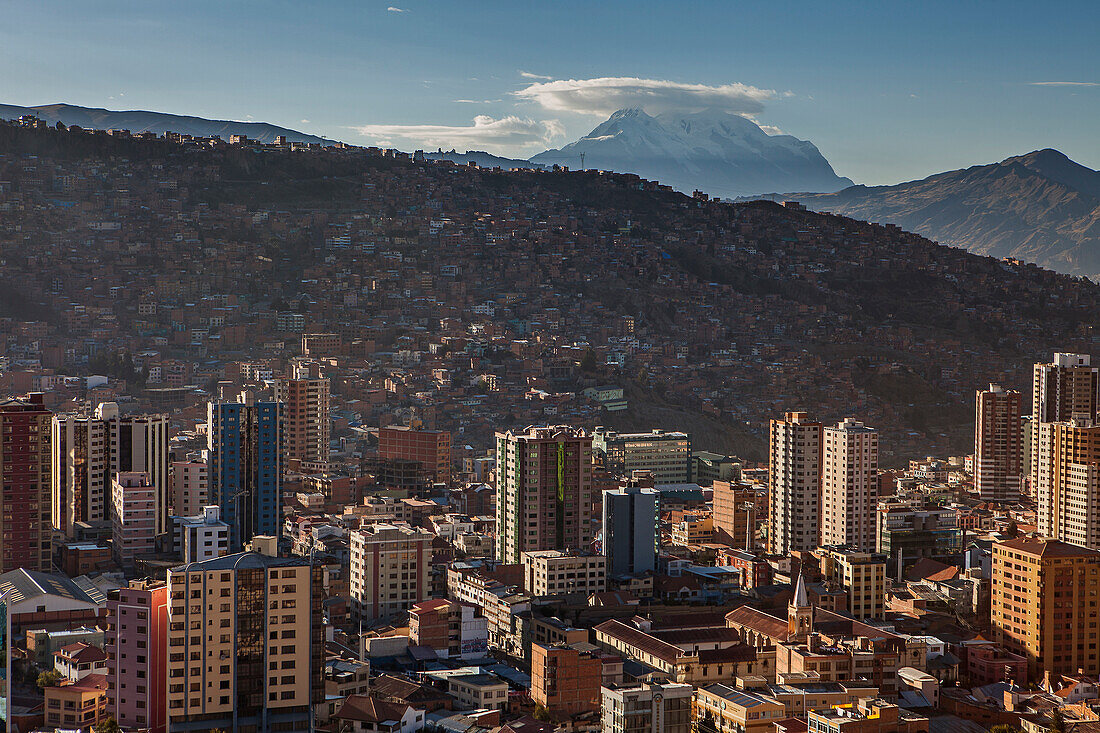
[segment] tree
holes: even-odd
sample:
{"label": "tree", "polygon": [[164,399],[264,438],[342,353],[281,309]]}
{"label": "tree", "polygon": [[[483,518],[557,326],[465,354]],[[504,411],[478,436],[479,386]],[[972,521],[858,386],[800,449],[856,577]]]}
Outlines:
{"label": "tree", "polygon": [[1066,728],[1064,715],[1061,708],[1056,707],[1052,709],[1050,729],[1051,733],[1065,733]]}
{"label": "tree", "polygon": [[1000,724],[989,729],[990,733],[1022,733],[1019,728],[1008,724]]}
{"label": "tree", "polygon": [[108,717],[96,724],[93,729],[94,733],[121,733],[121,729],[114,717],[108,715]]}
{"label": "tree", "polygon": [[581,370],[586,373],[592,373],[596,371],[597,365],[597,359],[595,351],[590,346],[582,356],[580,363]]}
{"label": "tree", "polygon": [[1018,536],[1018,525],[1014,519],[1010,520],[1006,528],[1005,532],[1008,537],[1014,539]]}
{"label": "tree", "polygon": [[37,680],[37,686],[42,689],[49,687],[57,686],[60,682],[62,678],[61,674],[55,670],[46,670],[39,674]]}

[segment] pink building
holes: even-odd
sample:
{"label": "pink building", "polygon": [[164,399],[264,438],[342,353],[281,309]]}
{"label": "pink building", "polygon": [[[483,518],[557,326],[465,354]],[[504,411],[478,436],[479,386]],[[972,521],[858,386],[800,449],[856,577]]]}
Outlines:
{"label": "pink building", "polygon": [[964,643],[963,650],[969,686],[982,686],[1002,682],[1013,682],[1021,686],[1026,686],[1028,677],[1027,660],[1024,656],[1011,653],[993,643]]}
{"label": "pink building", "polygon": [[107,603],[107,630],[105,634],[108,674],[107,710],[124,730],[136,729],[147,730],[151,733],[167,733],[167,710],[165,702],[167,690],[167,586],[161,581],[132,581],[129,587],[110,591]]}
{"label": "pink building", "polygon": [[119,472],[115,477],[112,487],[113,516],[112,521],[113,548],[116,559],[124,566],[133,565],[135,557],[153,553],[155,536],[156,487],[151,484],[148,474],[141,472]]}

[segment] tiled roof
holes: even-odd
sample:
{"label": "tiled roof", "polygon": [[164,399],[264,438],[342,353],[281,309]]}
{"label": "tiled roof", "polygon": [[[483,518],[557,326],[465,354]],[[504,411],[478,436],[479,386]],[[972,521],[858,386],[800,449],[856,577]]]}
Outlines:
{"label": "tiled roof", "polygon": [[760,633],[773,639],[786,640],[789,632],[788,622],[764,612],[746,605],[729,612],[726,617],[728,623],[734,623]]}
{"label": "tiled roof", "polygon": [[652,655],[666,662],[672,664],[684,654],[680,648],[657,638],[645,632],[615,620],[609,620],[594,627],[597,632],[606,634],[630,646]]}
{"label": "tiled roof", "polygon": [[405,704],[388,702],[365,695],[352,695],[347,697],[340,709],[332,716],[337,719],[352,720],[371,723],[381,723],[389,721],[400,721],[411,706]]}

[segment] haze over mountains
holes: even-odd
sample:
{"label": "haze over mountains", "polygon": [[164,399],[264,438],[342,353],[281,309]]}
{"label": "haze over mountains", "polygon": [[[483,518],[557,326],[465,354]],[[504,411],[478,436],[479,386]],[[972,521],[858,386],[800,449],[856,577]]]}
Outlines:
{"label": "haze over mountains", "polygon": [[584,167],[635,173],[688,193],[696,189],[721,197],[734,197],[774,190],[802,190],[832,192],[852,185],[851,179],[838,176],[813,143],[787,135],[770,135],[750,120],[742,116],[720,110],[706,110],[694,113],[663,113],[653,117],[638,107],[618,111],[584,137],[559,149],[549,150],[532,157],[530,161],[546,165],[556,164],[579,167],[581,153],[585,154]]}
{"label": "haze over mountains", "polygon": [[277,135],[285,136],[289,142],[332,144],[331,140],[263,122],[247,122],[210,119],[141,110],[117,111],[64,104],[54,104],[29,107],[0,104],[0,119],[11,119],[33,114],[51,125],[61,122],[67,126],[75,125],[91,129],[126,129],[133,133],[150,132],[161,134],[167,131],[202,137],[219,136],[226,140],[231,135],[245,135],[249,138],[265,143],[273,143]]}
{"label": "haze over mountains", "polygon": [[795,198],[813,210],[838,213],[858,219],[894,224],[937,241],[995,257],[1012,257],[1070,274],[1097,277],[1100,273],[1100,173],[1074,162],[1057,150],[1043,149],[995,163],[951,171],[896,185],[871,187],[859,185],[831,194],[779,194],[768,198]]}

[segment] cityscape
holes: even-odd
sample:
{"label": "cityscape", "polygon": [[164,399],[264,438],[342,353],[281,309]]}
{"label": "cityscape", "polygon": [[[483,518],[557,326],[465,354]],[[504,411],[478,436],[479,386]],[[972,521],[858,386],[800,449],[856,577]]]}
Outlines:
{"label": "cityscape", "polygon": [[[1087,733],[1100,730],[1100,199],[1100,173],[1048,145],[1095,157],[1076,124],[1013,153],[1031,112],[988,131],[970,159],[962,136],[926,161],[901,153],[890,163],[855,155],[828,122],[837,102],[822,99],[816,144],[784,131],[808,126],[801,110],[815,98],[786,80],[787,63],[756,85],[703,75],[629,76],[602,57],[629,30],[665,24],[675,53],[695,53],[670,8],[611,5],[591,13],[623,20],[589,62],[503,37],[493,49],[520,71],[488,58],[467,99],[425,81],[380,104],[371,121],[334,126],[332,116],[287,127],[228,112],[195,117],[192,86],[165,75],[181,105],[101,100],[74,91],[88,70],[36,71],[27,78],[73,103],[0,98],[0,716],[10,733]],[[391,44],[396,24],[417,23],[406,48],[466,67],[450,46],[469,19],[441,5],[340,8],[351,31]],[[66,39],[115,12],[71,7],[72,19],[16,2],[16,50],[47,20]],[[319,70],[308,95],[293,72],[253,82],[280,105],[332,91]],[[860,20],[893,36],[905,16],[915,37],[932,38],[944,7]],[[132,16],[135,49],[178,24],[154,4]],[[1068,111],[1100,83],[1028,80],[1026,94],[1069,94]],[[240,36],[263,59],[286,30],[266,16]],[[321,27],[342,55],[343,31],[303,17],[301,60],[313,59]],[[777,11],[710,9],[717,23],[772,25]],[[557,33],[584,11],[564,7],[519,13]],[[139,70],[105,66],[103,72],[149,100],[160,99]],[[227,63],[241,51],[196,37],[195,78],[203,78],[207,52]],[[470,10],[470,17],[514,29],[516,9]],[[112,30],[98,30],[83,52],[106,63]],[[471,128],[453,123],[453,107],[485,109]],[[1051,42],[1047,18],[1032,26],[1040,48]],[[710,29],[698,29],[699,43],[721,58]],[[210,110],[231,89],[212,85]],[[821,59],[839,69],[848,50]]]}

